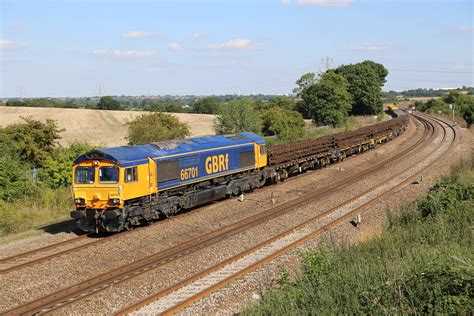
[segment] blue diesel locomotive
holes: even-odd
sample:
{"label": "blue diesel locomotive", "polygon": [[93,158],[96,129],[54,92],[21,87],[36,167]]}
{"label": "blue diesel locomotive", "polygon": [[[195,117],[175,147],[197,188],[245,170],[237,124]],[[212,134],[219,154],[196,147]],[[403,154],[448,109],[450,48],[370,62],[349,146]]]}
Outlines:
{"label": "blue diesel locomotive", "polygon": [[75,198],[76,210],[71,212],[71,216],[77,220],[80,228],[85,231],[119,231],[165,216],[170,216],[182,209],[188,209],[207,202],[232,195],[237,195],[244,191],[256,189],[265,183],[263,168],[267,165],[266,146],[263,138],[253,133],[243,132],[237,134],[190,138],[184,140],[159,142],[136,146],[124,146],[95,150],[78,157],[73,163],[73,190]]}

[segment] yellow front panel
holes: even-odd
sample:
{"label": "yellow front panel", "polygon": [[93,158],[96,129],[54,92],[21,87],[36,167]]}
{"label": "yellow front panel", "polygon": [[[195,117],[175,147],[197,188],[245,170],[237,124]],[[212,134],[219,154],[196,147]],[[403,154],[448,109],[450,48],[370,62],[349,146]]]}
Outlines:
{"label": "yellow front panel", "polygon": [[[98,171],[101,166],[115,166],[111,163],[102,161],[97,161],[94,165],[94,161],[91,160],[85,161],[73,167],[73,178],[72,187],[74,198],[81,198],[85,200],[87,208],[105,208],[107,205],[110,199],[122,199],[121,194],[122,192],[120,184],[121,177],[119,168],[119,181],[116,183],[99,183],[98,178]],[[95,174],[94,183],[82,184],[76,183],[75,175],[75,171],[78,166],[93,167],[95,170]]]}

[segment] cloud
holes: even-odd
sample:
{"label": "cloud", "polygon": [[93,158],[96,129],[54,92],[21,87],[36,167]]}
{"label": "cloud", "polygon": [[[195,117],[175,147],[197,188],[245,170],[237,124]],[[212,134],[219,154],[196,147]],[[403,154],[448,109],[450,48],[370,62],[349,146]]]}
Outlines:
{"label": "cloud", "polygon": [[298,5],[303,6],[309,6],[313,5],[318,6],[327,6],[338,7],[342,7],[350,5],[355,1],[353,0],[297,0]]}
{"label": "cloud", "polygon": [[168,45],[168,49],[176,51],[184,49],[183,48],[180,44],[176,43],[171,43]]}
{"label": "cloud", "polygon": [[0,49],[12,49],[19,48],[21,45],[17,43],[10,40],[4,39],[0,39]]}
{"label": "cloud", "polygon": [[151,50],[138,51],[136,50],[110,50],[98,49],[93,52],[94,55],[99,56],[121,57],[150,57],[158,55],[155,51]]}
{"label": "cloud", "polygon": [[217,43],[209,45],[208,47],[212,49],[246,49],[251,47],[252,43],[249,39],[246,39],[238,38],[236,39],[232,39],[228,41],[221,43]]}
{"label": "cloud", "polygon": [[209,33],[201,32],[194,32],[196,33],[192,33],[191,36],[194,40],[204,40],[208,38],[209,37]]}
{"label": "cloud", "polygon": [[281,4],[286,5],[288,5],[292,2],[289,0],[280,0]]}
{"label": "cloud", "polygon": [[150,37],[154,34],[150,32],[138,31],[130,31],[128,32],[123,33],[120,35],[124,38],[145,38]]}
{"label": "cloud", "polygon": [[359,44],[355,44],[349,45],[345,47],[346,50],[361,51],[365,51],[372,52],[385,50],[388,48],[387,45],[383,44],[367,43],[361,43]]}
{"label": "cloud", "polygon": [[473,32],[474,30],[474,25],[469,25],[471,26],[463,26],[455,28],[454,30],[458,32],[464,32],[462,33],[469,32]]}

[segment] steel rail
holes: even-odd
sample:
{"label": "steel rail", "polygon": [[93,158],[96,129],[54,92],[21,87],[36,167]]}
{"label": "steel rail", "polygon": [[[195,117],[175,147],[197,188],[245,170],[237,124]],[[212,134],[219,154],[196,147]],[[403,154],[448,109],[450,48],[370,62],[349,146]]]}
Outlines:
{"label": "steel rail", "polygon": [[[101,244],[105,240],[99,239],[88,243],[84,244],[39,258],[35,259],[9,267],[0,270],[0,275],[6,274],[28,267],[32,266],[70,254],[83,249]],[[11,261],[16,261],[23,258],[31,256],[38,253],[66,246],[67,244],[74,243],[91,236],[90,234],[74,238],[69,240],[56,243],[22,253],[5,258],[0,259],[0,264],[7,264]],[[296,177],[290,177],[284,181],[287,182],[301,179],[306,176],[310,175],[312,173],[304,173]],[[175,219],[181,219],[185,216],[190,216],[190,213],[186,212],[167,220],[169,221]],[[121,232],[121,236],[113,235],[108,237],[107,241],[124,236],[131,231]],[[273,186],[266,186],[258,192],[263,192],[267,189],[271,189]],[[206,208],[201,207],[200,210],[194,210],[193,215],[197,212],[202,211]],[[155,222],[149,226],[153,226],[162,222]],[[134,229],[135,231],[139,229],[144,229],[144,227],[139,227]],[[349,158],[353,156],[352,154]]]}
{"label": "steel rail", "polygon": [[[207,289],[194,295],[163,312],[164,315],[170,315],[179,311],[207,295],[224,286],[229,284],[238,278],[259,267],[268,262],[276,257],[301,244],[320,235],[336,225],[396,190],[404,186],[410,181],[418,176],[433,165],[429,164],[393,187],[385,191],[369,201],[317,229],[308,235],[296,241],[246,268],[219,282]],[[375,186],[354,198],[308,220],[289,230],[271,238],[258,245],[251,248],[211,267],[164,290],[156,294],[149,296],[142,300],[117,312],[116,315],[125,315],[132,312],[189,284],[247,255],[252,253],[261,248],[272,243],[293,231],[300,229],[341,207],[363,196],[377,187],[389,182],[399,175],[394,176]],[[453,132],[453,138],[450,144],[440,157],[436,158],[437,162],[441,161],[450,151],[449,149],[455,144],[457,134],[454,128],[449,124],[442,122],[449,126]],[[442,141],[438,147],[430,153],[430,155],[439,149],[443,145],[447,135],[446,128],[438,122],[444,132]]]}
{"label": "steel rail", "polygon": [[[15,261],[25,257],[31,256],[37,253],[47,251],[56,248],[64,246],[68,244],[77,242],[88,237],[87,235],[83,235],[81,236],[77,236],[73,238],[56,243],[54,243],[38,248],[31,250],[18,254],[3,258],[0,259],[0,264],[6,264],[11,261]],[[2,272],[0,269],[0,273]]]}
{"label": "steel rail", "polygon": [[365,170],[353,176],[334,183],[333,185],[324,189],[304,196],[253,216],[204,235],[198,238],[183,243],[132,263],[118,268],[113,271],[107,272],[85,281],[13,309],[6,312],[8,314],[13,314],[45,312],[58,308],[98,292],[111,285],[119,283],[173,260],[213,244],[238,233],[251,228],[276,216],[280,216],[288,211],[336,189],[338,190],[349,185],[348,178],[353,182],[357,182],[362,177],[367,176],[380,169],[389,162],[400,158],[415,148],[424,143],[423,140],[434,135],[434,127],[428,122],[421,120],[425,127],[423,135],[417,143],[411,146],[404,151],[372,167],[370,171]]}
{"label": "steel rail", "polygon": [[[288,210],[293,209],[337,189],[339,190],[349,185],[349,181],[356,182],[378,170],[388,163],[402,157],[423,143],[428,136],[432,137],[434,133],[434,127],[421,120],[425,128],[423,135],[418,142],[407,149],[376,165],[371,167],[372,172],[365,170],[351,177],[346,178],[322,190],[308,194],[301,199],[301,198],[285,203],[276,207],[204,235],[199,238],[188,241],[174,247],[165,250],[109,272],[100,275],[70,287],[51,294],[47,296],[15,308],[6,312],[8,314],[19,314],[24,313],[47,312],[78,300],[102,290],[111,285],[119,283],[173,260],[212,244],[243,231],[251,228],[274,217],[287,213]],[[279,214],[274,214],[278,211]]]}

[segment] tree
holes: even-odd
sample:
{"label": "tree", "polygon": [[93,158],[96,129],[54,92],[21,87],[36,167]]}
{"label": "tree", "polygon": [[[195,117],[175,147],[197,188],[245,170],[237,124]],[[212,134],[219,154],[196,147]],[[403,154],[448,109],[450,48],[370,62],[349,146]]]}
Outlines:
{"label": "tree", "polygon": [[286,96],[278,96],[273,99],[272,99],[270,103],[270,107],[278,107],[284,109],[293,111],[295,109],[296,105],[295,100]]}
{"label": "tree", "polygon": [[8,101],[7,99],[6,106],[19,107],[24,106],[24,102],[20,101],[22,100],[13,99],[9,99]]}
{"label": "tree", "polygon": [[12,202],[23,196],[30,196],[35,192],[35,188],[28,174],[27,166],[21,162],[18,156],[14,155],[10,155],[3,152],[0,155],[0,201]]}
{"label": "tree", "polygon": [[294,140],[300,138],[304,135],[304,127],[305,123],[300,113],[279,107],[273,107],[264,111],[262,116],[263,118],[263,134],[270,136],[275,135],[279,138],[285,140]]}
{"label": "tree", "polygon": [[467,95],[468,99],[461,106],[461,107],[460,111],[463,118],[466,122],[469,128],[473,123],[474,121],[474,96]]}
{"label": "tree", "polygon": [[381,88],[385,82],[385,77],[387,76],[388,72],[383,65],[375,63],[371,61],[365,61],[361,63],[346,65],[342,65],[334,70],[336,73],[344,76],[349,84],[348,90],[351,94],[353,98],[352,109],[351,113],[358,115],[374,115],[383,111],[383,104],[381,99],[382,95]]}
{"label": "tree", "polygon": [[219,103],[215,97],[209,96],[210,97],[205,97],[198,100],[194,102],[193,107],[193,112],[195,113],[208,114],[213,114],[217,113],[219,107]]}
{"label": "tree", "polygon": [[368,60],[361,62],[361,65],[373,69],[377,75],[379,80],[379,86],[382,87],[386,82],[386,78],[388,74],[388,70],[381,64]]}
{"label": "tree", "polygon": [[297,87],[293,89],[293,93],[295,93],[297,97],[301,97],[304,89],[309,86],[315,83],[316,81],[316,75],[314,72],[310,72],[304,74],[296,81]]}
{"label": "tree", "polygon": [[474,100],[474,96],[463,94],[458,91],[451,91],[443,100],[447,103],[453,105],[456,112],[458,112],[463,118],[468,126],[469,128],[473,122]]}
{"label": "tree", "polygon": [[440,99],[432,99],[426,102],[426,112],[436,114],[441,113],[446,115],[449,114],[449,107],[447,103]]}
{"label": "tree", "polygon": [[335,126],[339,125],[345,122],[352,105],[352,96],[348,91],[349,85],[347,81],[343,76],[331,71],[330,71],[323,74],[319,82],[308,87],[304,91],[302,96],[304,103],[308,105],[314,121],[321,124],[329,124]]}
{"label": "tree", "polygon": [[244,131],[258,133],[260,133],[262,129],[262,121],[259,112],[256,110],[252,101],[248,99],[237,99],[224,104],[220,108],[215,121],[215,125],[214,129],[217,134],[231,134]]}
{"label": "tree", "polygon": [[443,101],[449,104],[459,104],[463,103],[464,99],[463,97],[465,97],[458,91],[450,91],[448,95],[447,96],[443,98]]}
{"label": "tree", "polygon": [[10,125],[4,128],[4,132],[6,136],[3,136],[3,143],[0,147],[4,147],[18,156],[22,161],[27,163],[34,167],[42,167],[47,156],[53,153],[58,144],[56,140],[60,139],[60,132],[64,131],[64,129],[60,129],[58,123],[53,120],[48,120],[44,123],[33,119],[30,117],[22,118],[25,122]]}
{"label": "tree", "polygon": [[74,160],[79,156],[94,149],[94,147],[84,142],[73,142],[66,148],[58,147],[54,153],[46,158],[43,168],[39,172],[38,177],[41,182],[54,189],[65,187],[71,184],[71,166]]}
{"label": "tree", "polygon": [[305,103],[304,100],[299,100],[296,102],[295,109],[296,111],[300,113],[303,117],[305,119],[311,119],[312,117],[310,106],[310,105]]}
{"label": "tree", "polygon": [[120,103],[116,100],[114,99],[110,96],[105,96],[101,97],[99,102],[97,105],[97,109],[108,110],[120,110],[121,108]]}
{"label": "tree", "polygon": [[136,145],[165,140],[180,139],[190,135],[189,125],[180,122],[174,115],[158,112],[154,112],[156,113],[144,114],[131,121],[126,123],[128,130],[128,135],[127,139],[130,145]]}

